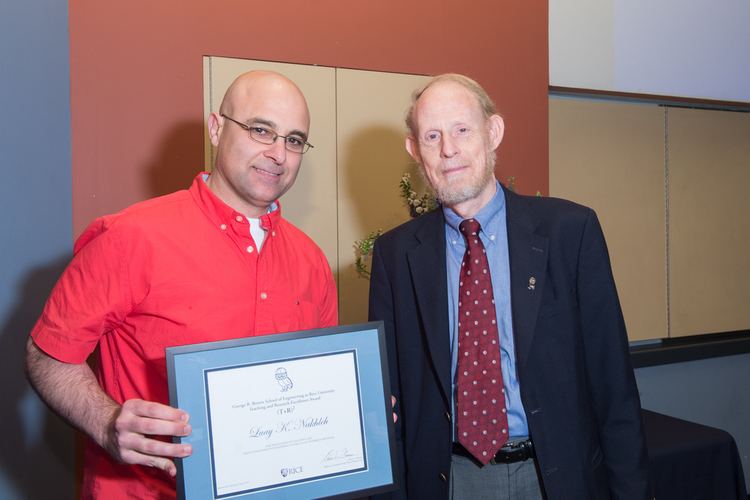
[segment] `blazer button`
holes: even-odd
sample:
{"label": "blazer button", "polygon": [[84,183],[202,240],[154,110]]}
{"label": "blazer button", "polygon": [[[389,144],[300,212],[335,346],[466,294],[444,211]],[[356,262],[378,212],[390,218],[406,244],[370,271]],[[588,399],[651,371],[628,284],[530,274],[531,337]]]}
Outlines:
{"label": "blazer button", "polygon": [[450,422],[451,421],[451,417],[450,413],[446,411],[445,414],[446,419]]}
{"label": "blazer button", "polygon": [[439,475],[440,479],[444,482],[447,482],[447,478],[445,474],[444,473],[440,473]]}

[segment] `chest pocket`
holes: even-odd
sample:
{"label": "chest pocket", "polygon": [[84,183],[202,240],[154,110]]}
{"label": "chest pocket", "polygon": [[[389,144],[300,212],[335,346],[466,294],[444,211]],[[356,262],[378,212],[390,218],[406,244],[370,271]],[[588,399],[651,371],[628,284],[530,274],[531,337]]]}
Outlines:
{"label": "chest pocket", "polygon": [[281,333],[316,328],[320,326],[319,311],[317,306],[309,301],[294,297],[283,296],[273,300],[269,297],[258,302],[258,316],[257,331],[261,333]]}

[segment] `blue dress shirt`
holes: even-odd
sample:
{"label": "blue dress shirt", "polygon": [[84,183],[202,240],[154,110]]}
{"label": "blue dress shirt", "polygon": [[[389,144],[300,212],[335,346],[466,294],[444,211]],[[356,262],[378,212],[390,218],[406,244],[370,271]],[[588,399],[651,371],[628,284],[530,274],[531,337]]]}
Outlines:
{"label": "blue dress shirt", "polygon": [[[510,297],[510,271],[507,234],[505,196],[498,182],[496,180],[496,192],[492,199],[474,218],[479,221],[481,227],[480,238],[485,248],[489,266],[495,303],[499,336],[500,354],[510,439],[528,436],[528,426],[521,399],[516,369],[516,365]],[[454,413],[455,415],[455,389],[458,343],[458,330],[457,325],[459,276],[460,268],[466,248],[464,237],[459,231],[459,225],[463,219],[450,208],[442,207],[446,222],[445,226],[450,340],[451,364],[451,373]]]}

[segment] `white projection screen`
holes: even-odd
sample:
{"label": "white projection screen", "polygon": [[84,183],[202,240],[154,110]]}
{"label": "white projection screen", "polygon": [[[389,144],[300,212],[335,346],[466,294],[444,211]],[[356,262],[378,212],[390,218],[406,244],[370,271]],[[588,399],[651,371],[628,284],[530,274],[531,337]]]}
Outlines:
{"label": "white projection screen", "polygon": [[656,2],[645,0],[549,0],[549,49],[551,86],[699,99],[750,103],[750,28],[750,0],[663,0]]}

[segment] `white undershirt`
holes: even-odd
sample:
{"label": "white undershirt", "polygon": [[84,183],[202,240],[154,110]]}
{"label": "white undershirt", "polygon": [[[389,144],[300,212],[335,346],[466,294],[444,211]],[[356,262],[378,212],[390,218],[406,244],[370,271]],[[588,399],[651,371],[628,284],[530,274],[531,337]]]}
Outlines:
{"label": "white undershirt", "polygon": [[[249,228],[251,236],[256,244],[258,253],[260,251],[266,236],[266,231],[261,227],[259,218],[252,218],[246,217],[249,223]],[[270,213],[279,208],[276,202],[272,203],[267,212]],[[202,178],[204,182],[208,182],[209,174],[203,174]]]}
{"label": "white undershirt", "polygon": [[250,233],[257,247],[257,251],[260,252],[262,246],[266,235],[266,231],[261,227],[259,218],[247,218],[249,223]]}

